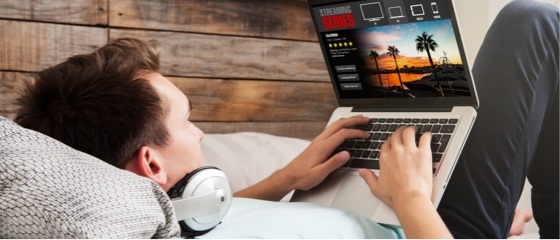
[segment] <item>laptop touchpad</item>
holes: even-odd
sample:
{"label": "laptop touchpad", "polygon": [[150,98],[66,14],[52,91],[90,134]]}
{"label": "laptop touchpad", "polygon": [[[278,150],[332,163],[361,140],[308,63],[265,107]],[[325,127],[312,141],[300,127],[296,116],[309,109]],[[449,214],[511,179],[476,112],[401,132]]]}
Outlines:
{"label": "laptop touchpad", "polygon": [[349,211],[362,216],[371,218],[374,214],[379,204],[379,200],[372,195],[369,188],[363,179],[358,175],[352,174],[348,174],[343,178],[342,177],[341,182],[338,188],[338,191],[332,204],[333,207],[338,208]]}

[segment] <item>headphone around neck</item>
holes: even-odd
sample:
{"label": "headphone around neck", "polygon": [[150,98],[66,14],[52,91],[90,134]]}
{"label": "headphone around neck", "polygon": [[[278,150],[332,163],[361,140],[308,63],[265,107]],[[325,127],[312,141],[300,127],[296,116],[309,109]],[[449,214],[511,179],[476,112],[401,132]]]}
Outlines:
{"label": "headphone around neck", "polygon": [[175,214],[181,227],[181,236],[191,238],[205,234],[219,224],[227,212],[230,206],[232,198],[232,192],[227,177],[222,171],[215,167],[205,166],[194,170],[188,174],[169,190],[168,194],[171,199]]}

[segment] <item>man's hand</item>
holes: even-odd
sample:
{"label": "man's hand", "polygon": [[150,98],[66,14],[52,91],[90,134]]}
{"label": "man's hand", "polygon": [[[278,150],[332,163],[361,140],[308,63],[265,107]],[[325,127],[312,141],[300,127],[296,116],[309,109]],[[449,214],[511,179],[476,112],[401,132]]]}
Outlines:
{"label": "man's hand", "polygon": [[360,115],[349,118],[340,119],[330,125],[319,135],[315,138],[305,150],[278,173],[284,175],[287,182],[293,189],[308,190],[316,186],[324,180],[330,173],[343,165],[351,158],[347,151],[343,151],[331,156],[335,149],[343,143],[346,139],[359,138],[367,138],[371,135],[361,130],[349,128],[358,125],[365,125],[369,123],[369,119]]}
{"label": "man's hand", "polygon": [[338,120],[330,125],[319,135],[314,139],[306,149],[286,166],[275,172],[269,177],[254,185],[235,193],[235,197],[244,197],[278,201],[291,191],[296,189],[307,190],[316,186],[320,183],[333,171],[341,166],[349,160],[350,156],[347,151],[343,151],[331,156],[336,148],[343,143],[346,139],[359,138],[368,138],[370,134],[358,129],[350,128],[357,125],[364,125],[369,123],[369,119],[360,115],[352,117]]}
{"label": "man's hand", "polygon": [[380,164],[379,177],[369,170],[363,169],[359,172],[370,187],[372,194],[389,206],[393,206],[393,200],[407,194],[420,194],[430,199],[431,197],[433,181],[432,170],[432,161],[430,144],[431,138],[431,133],[424,133],[421,137],[417,148],[415,138],[417,127],[401,127],[394,132],[390,138],[385,141],[381,148],[379,164]]}
{"label": "man's hand", "polygon": [[369,186],[372,193],[379,199],[394,209],[407,238],[453,238],[430,200],[433,186],[432,161],[430,143],[432,134],[424,133],[421,137],[417,147],[415,141],[417,127],[400,127],[382,146],[380,156],[380,164],[379,177],[371,171],[366,169],[360,169],[360,174]]}

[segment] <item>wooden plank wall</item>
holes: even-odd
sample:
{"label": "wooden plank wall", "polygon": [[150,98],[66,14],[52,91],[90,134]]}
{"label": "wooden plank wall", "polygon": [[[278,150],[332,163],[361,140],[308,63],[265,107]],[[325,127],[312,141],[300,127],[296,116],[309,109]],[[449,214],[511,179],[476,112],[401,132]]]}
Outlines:
{"label": "wooden plank wall", "polygon": [[36,72],[58,63],[75,54],[88,53],[105,44],[111,39],[122,37],[133,37],[146,40],[155,39],[162,43],[162,73],[178,86],[194,103],[192,119],[206,133],[221,133],[251,131],[309,139],[321,132],[336,105],[336,101],[305,2],[301,0],[225,0],[217,1],[195,0],[61,0],[45,1],[23,0],[1,0],[0,5],[0,61],[0,115],[10,118],[15,117],[15,107],[13,103],[24,81],[31,79]]}

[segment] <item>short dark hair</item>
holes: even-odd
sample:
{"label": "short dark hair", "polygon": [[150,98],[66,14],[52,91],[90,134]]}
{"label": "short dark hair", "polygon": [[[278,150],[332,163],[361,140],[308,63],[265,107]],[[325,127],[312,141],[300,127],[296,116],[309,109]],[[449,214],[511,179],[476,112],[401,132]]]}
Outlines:
{"label": "short dark hair", "polygon": [[163,146],[167,143],[169,136],[164,119],[165,114],[158,93],[146,79],[141,78],[144,73],[159,72],[159,60],[158,43],[154,41],[145,42],[135,39],[125,38],[112,41],[90,54],[76,55],[57,65],[41,71],[33,83],[27,83],[22,94],[17,100],[18,109],[15,122],[22,126],[48,135],[76,149],[92,155],[120,168],[124,168],[128,160],[132,158],[143,145]]}

